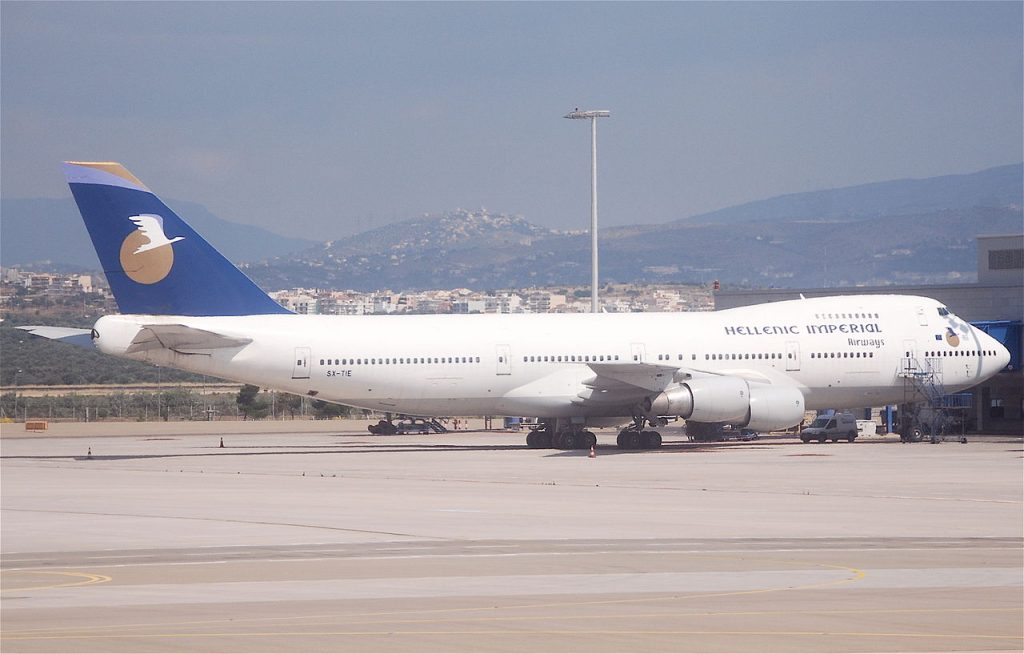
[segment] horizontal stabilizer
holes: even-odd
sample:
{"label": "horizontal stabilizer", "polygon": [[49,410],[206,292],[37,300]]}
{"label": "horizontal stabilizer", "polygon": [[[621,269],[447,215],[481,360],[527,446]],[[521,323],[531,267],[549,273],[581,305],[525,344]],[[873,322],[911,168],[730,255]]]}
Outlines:
{"label": "horizontal stabilizer", "polygon": [[80,347],[93,348],[92,335],[92,329],[87,329],[46,326],[20,326],[16,328],[26,331],[32,335],[63,342]]}
{"label": "horizontal stabilizer", "polygon": [[158,349],[167,349],[179,352],[239,347],[252,343],[252,339],[229,336],[180,324],[150,324],[142,327],[126,350],[126,354],[129,354]]}

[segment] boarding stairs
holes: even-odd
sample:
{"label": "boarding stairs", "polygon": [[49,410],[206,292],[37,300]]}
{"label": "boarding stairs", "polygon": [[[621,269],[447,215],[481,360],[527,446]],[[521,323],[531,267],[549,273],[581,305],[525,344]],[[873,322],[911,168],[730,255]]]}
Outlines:
{"label": "boarding stairs", "polygon": [[947,434],[952,431],[959,431],[960,441],[965,442],[964,432],[967,413],[972,405],[972,395],[968,393],[947,393],[942,380],[942,359],[938,357],[919,359],[915,356],[901,358],[899,376],[905,380],[904,391],[904,406],[912,408],[910,412],[913,422],[908,433],[903,434],[906,440],[920,440],[923,435],[930,435],[932,442],[939,442],[943,434]]}

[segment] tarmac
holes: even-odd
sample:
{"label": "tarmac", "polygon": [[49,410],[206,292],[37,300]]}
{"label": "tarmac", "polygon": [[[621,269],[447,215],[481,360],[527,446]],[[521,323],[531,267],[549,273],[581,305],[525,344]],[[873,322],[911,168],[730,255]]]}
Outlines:
{"label": "tarmac", "polygon": [[597,452],[526,449],[524,433],[481,432],[371,437],[362,422],[58,423],[45,433],[27,433],[20,424],[2,424],[0,434],[0,648],[4,652],[900,652],[1021,651],[1024,646],[1024,450],[1021,437],[971,438],[968,443],[902,444],[892,436],[832,444],[803,444],[791,438],[702,445],[686,442],[676,427],[662,430],[667,445],[658,451],[619,451],[613,430],[599,430]]}

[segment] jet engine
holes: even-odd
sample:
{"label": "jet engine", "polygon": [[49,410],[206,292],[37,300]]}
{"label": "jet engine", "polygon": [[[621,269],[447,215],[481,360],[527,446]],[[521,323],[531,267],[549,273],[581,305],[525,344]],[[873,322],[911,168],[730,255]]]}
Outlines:
{"label": "jet engine", "polygon": [[798,388],[791,386],[772,385],[752,383],[749,385],[750,395],[750,408],[747,421],[744,427],[759,431],[769,431],[790,428],[800,423],[804,416],[805,408],[804,396]]}
{"label": "jet engine", "polygon": [[703,422],[740,422],[746,418],[749,408],[748,385],[746,381],[737,377],[722,376],[696,379],[664,392],[648,401],[650,413],[657,415],[679,415],[685,419]]}
{"label": "jet engine", "polygon": [[644,408],[648,414],[663,416],[668,415],[677,415],[689,421],[705,423],[730,423],[736,426],[767,431],[792,427],[800,422],[804,413],[804,397],[796,387],[753,383],[737,377],[722,376],[694,379],[646,400]]}

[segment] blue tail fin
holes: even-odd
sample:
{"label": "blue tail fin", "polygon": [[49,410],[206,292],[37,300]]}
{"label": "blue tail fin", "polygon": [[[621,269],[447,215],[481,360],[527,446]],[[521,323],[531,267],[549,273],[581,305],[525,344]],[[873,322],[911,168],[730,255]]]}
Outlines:
{"label": "blue tail fin", "polygon": [[119,163],[65,162],[64,172],[119,307],[123,313],[140,314],[203,316],[290,313],[274,301],[162,202],[134,176]]}

